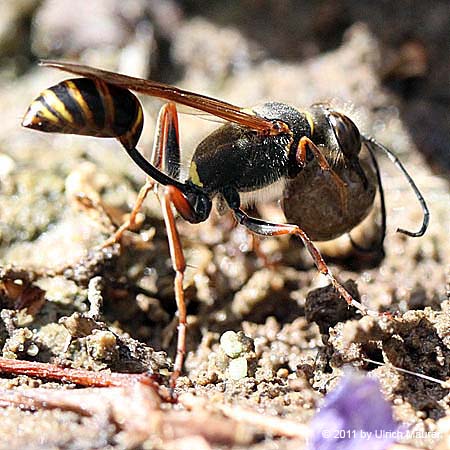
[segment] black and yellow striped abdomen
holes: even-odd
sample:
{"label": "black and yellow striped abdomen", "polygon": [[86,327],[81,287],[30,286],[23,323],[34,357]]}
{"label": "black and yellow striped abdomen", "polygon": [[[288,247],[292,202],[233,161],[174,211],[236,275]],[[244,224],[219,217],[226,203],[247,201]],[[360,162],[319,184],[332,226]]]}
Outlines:
{"label": "black and yellow striped abdomen", "polygon": [[43,91],[31,104],[26,113],[22,123],[26,127],[48,132],[54,132],[101,137],[111,137],[116,138],[128,149],[135,147],[141,135],[143,124],[143,113],[139,100],[128,90],[101,81],[84,78],[78,78],[64,81]]}

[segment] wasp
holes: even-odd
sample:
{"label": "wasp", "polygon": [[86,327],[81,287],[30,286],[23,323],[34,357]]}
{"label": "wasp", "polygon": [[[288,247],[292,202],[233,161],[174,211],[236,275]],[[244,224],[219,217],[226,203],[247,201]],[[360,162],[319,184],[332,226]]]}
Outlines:
{"label": "wasp", "polygon": [[[344,300],[364,314],[376,314],[354,299],[334,276],[308,234],[297,224],[274,223],[250,216],[242,209],[242,196],[248,193],[262,192],[287,179],[292,179],[316,160],[321,171],[328,174],[343,211],[349,209],[348,185],[334,169],[335,161],[329,161],[326,156],[330,150],[339,156],[340,161],[355,172],[365,191],[374,190],[358,158],[362,144],[393,154],[373,139],[362,135],[350,118],[323,105],[315,105],[304,111],[283,103],[271,102],[248,109],[161,83],[131,77],[82,65],[53,61],[43,61],[42,65],[62,70],[83,77],[64,81],[43,91],[31,104],[23,119],[22,126],[42,131],[116,138],[136,164],[149,176],[140,192],[130,218],[107,243],[119,242],[122,232],[129,227],[146,196],[156,181],[166,226],[172,263],[175,274],[175,294],[178,311],[178,327],[177,350],[172,381],[181,373],[185,352],[186,328],[186,310],[183,288],[183,276],[186,265],[172,207],[189,223],[198,223],[207,220],[211,212],[214,198],[231,211],[238,223],[257,235],[267,236],[294,235],[300,238],[310,254],[319,272],[325,276]],[[226,122],[205,138],[196,148],[190,162],[188,175],[182,179],[180,168],[180,146],[176,103],[222,118]],[[159,113],[152,156],[149,162],[136,148],[143,126],[143,112],[139,101],[131,91],[160,98],[167,101]],[[419,232],[399,231],[414,236],[421,236],[428,226],[428,211],[425,202],[404,168],[400,166],[418,195],[424,212],[423,224]]]}

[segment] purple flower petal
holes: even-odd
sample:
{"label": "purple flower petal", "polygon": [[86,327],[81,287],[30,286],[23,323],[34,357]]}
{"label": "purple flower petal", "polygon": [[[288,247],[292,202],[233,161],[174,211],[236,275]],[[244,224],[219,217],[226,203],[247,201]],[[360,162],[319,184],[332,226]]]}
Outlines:
{"label": "purple flower petal", "polygon": [[311,439],[309,445],[309,450],[355,450],[363,448],[367,450],[383,450],[395,440],[395,434],[399,429],[399,425],[393,418],[391,405],[383,396],[377,379],[360,375],[350,370],[344,377],[337,387],[326,397],[324,405],[311,422]]}

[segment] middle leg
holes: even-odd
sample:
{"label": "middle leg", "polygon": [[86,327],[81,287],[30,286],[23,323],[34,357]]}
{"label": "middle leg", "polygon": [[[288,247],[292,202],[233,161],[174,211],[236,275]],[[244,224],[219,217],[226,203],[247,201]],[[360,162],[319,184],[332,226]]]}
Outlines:
{"label": "middle leg", "polygon": [[291,224],[279,224],[266,221],[248,216],[240,207],[240,201],[239,194],[234,191],[228,191],[224,196],[239,223],[254,233],[265,236],[277,236],[289,234],[299,236],[310,254],[316,266],[320,273],[326,276],[335,289],[346,302],[357,309],[364,315],[370,315],[376,317],[380,316],[375,312],[370,310],[354,299],[334,276],[317,248],[308,236],[299,226]]}

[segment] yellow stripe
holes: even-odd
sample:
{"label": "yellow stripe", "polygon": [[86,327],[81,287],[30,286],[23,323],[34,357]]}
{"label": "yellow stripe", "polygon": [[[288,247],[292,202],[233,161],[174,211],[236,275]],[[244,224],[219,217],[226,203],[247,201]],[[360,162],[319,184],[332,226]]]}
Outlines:
{"label": "yellow stripe", "polygon": [[104,109],[105,117],[105,121],[104,128],[112,132],[114,128],[115,116],[115,110],[113,101],[107,84],[99,80],[95,80],[95,84],[102,100]]}
{"label": "yellow stripe", "polygon": [[200,178],[197,170],[197,166],[195,162],[193,160],[192,162],[189,169],[189,177],[192,182],[193,183],[198,186],[203,188],[203,184],[200,180]]}
{"label": "yellow stripe", "polygon": [[38,119],[45,119],[50,122],[59,123],[60,119],[56,116],[48,109],[44,103],[39,100],[35,100],[30,106],[27,113],[27,117],[31,117],[34,121],[38,121]]}
{"label": "yellow stripe", "polygon": [[138,111],[138,115],[136,118],[134,123],[132,127],[127,133],[127,135],[135,136],[136,133],[142,123],[143,117],[141,105],[137,104]]}
{"label": "yellow stripe", "polygon": [[95,128],[96,126],[92,112],[84,98],[76,85],[73,81],[67,80],[65,83],[71,96],[74,100],[81,110],[86,123],[89,127]]}
{"label": "yellow stripe", "polygon": [[314,122],[313,117],[311,113],[307,111],[304,111],[303,113],[305,116],[309,124],[310,127],[311,137],[314,133]]}
{"label": "yellow stripe", "polygon": [[74,121],[73,117],[69,110],[66,107],[63,101],[51,90],[47,88],[42,95],[49,106],[53,109],[67,122],[72,124]]}
{"label": "yellow stripe", "polygon": [[[142,122],[143,118],[142,110],[139,104],[138,105],[138,115],[131,129],[126,132],[126,133],[119,137],[118,138],[120,142],[121,142],[128,147],[129,146],[134,146],[137,144],[136,140],[136,136],[138,131],[139,126]],[[138,136],[137,136],[138,139],[140,137]]]}

